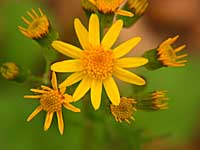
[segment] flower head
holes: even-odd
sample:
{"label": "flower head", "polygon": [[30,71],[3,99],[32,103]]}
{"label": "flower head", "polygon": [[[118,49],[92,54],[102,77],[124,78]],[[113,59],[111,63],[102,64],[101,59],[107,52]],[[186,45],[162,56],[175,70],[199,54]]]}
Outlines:
{"label": "flower head", "polygon": [[22,20],[27,24],[27,28],[22,27],[20,26],[18,27],[22,34],[24,34],[26,37],[34,39],[38,39],[41,38],[47,34],[49,30],[50,24],[47,17],[42,11],[40,8],[38,9],[40,14],[36,13],[36,12],[33,8],[31,11],[27,11],[28,16],[33,20],[31,21],[28,20],[30,19],[26,19],[26,18],[22,16]]}
{"label": "flower head", "polygon": [[166,91],[160,90],[156,90],[158,91],[154,91],[149,93],[145,96],[139,101],[138,102],[136,107],[138,108],[136,109],[147,110],[161,110],[168,109],[168,104],[167,102],[168,98],[166,96]]}
{"label": "flower head", "polygon": [[16,78],[19,74],[19,68],[15,63],[11,62],[9,62],[2,64],[0,67],[0,72],[3,77],[8,80],[12,80]]}
{"label": "flower head", "polygon": [[103,85],[109,98],[114,105],[119,105],[120,101],[120,96],[118,88],[113,78],[113,75],[119,79],[126,82],[138,85],[144,85],[146,80],[129,71],[125,68],[133,68],[141,66],[147,63],[149,61],[142,57],[133,57],[121,58],[125,55],[135,46],[136,46],[141,39],[140,37],[135,37],[123,43],[117,47],[113,49],[111,48],[115,42],[118,37],[123,25],[123,21],[119,20],[115,22],[105,35],[101,42],[100,41],[99,20],[97,15],[92,14],[90,18],[89,25],[89,31],[82,25],[79,19],[75,19],[74,25],[76,33],[83,48],[83,50],[70,44],[59,41],[55,41],[51,44],[56,50],[67,56],[74,58],[73,60],[65,60],[60,62],[54,63],[51,67],[52,70],[58,72],[74,72],[64,82],[60,84],[60,88],[61,87],[69,86],[77,82],[81,81],[79,85],[76,89],[73,95],[74,100],[76,101],[80,99],[91,89],[91,98],[92,104],[95,110],[96,110],[100,107],[102,88]]}
{"label": "flower head", "polygon": [[119,8],[122,4],[123,2],[124,4],[125,0],[89,0],[89,2],[90,2],[101,12],[106,13],[104,14],[109,13],[115,13],[120,15],[132,17],[133,15],[132,13],[124,10],[119,9]]}
{"label": "flower head", "polygon": [[24,98],[39,99],[40,104],[27,119],[28,122],[32,120],[39,112],[43,110],[47,112],[45,121],[44,126],[44,130],[46,131],[50,127],[54,113],[56,112],[57,117],[58,121],[58,127],[61,134],[63,134],[64,128],[64,124],[62,114],[62,106],[66,107],[65,108],[74,112],[80,112],[80,109],[77,108],[70,104],[73,100],[72,96],[68,95],[69,94],[64,94],[65,92],[65,88],[59,89],[58,90],[57,84],[57,80],[55,72],[53,72],[52,75],[52,81],[51,79],[52,85],[53,88],[52,88],[45,86],[42,85],[41,88],[42,88],[41,90],[37,89],[31,89],[32,92],[39,93],[39,95],[28,95],[24,96]]}
{"label": "flower head", "polygon": [[129,118],[130,119],[134,120],[133,121],[135,120],[133,116],[132,115],[134,114],[132,113],[136,111],[136,107],[135,109],[134,104],[136,104],[136,101],[134,99],[123,97],[121,97],[121,100],[119,105],[117,106],[116,106],[112,104],[110,105],[110,109],[112,114],[115,118],[116,121],[119,122],[125,121],[130,124]]}
{"label": "flower head", "polygon": [[139,16],[143,15],[148,6],[148,1],[146,0],[128,0],[128,2],[127,3],[130,9],[133,10],[134,14],[138,16]]}
{"label": "flower head", "polygon": [[158,58],[159,56],[158,60],[164,65],[167,66],[178,67],[185,66],[185,62],[187,62],[187,60],[179,60],[187,56],[187,54],[177,55],[178,52],[182,50],[187,46],[185,45],[183,45],[177,48],[173,48],[172,45],[178,38],[180,36],[176,36],[172,38],[169,38],[160,44],[161,45],[157,48],[158,54]]}
{"label": "flower head", "polygon": [[167,101],[168,99],[166,96],[166,92],[168,91],[163,91],[163,90],[161,91],[153,91],[151,94],[152,104],[152,108],[156,110],[159,110],[168,109],[168,103],[166,103],[166,99]]}

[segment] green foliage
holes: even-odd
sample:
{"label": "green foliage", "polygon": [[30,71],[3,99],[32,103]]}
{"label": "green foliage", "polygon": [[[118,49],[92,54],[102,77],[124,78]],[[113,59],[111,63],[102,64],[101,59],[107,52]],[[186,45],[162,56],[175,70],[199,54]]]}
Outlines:
{"label": "green foliage", "polygon": [[[168,135],[166,138],[170,138],[172,142],[183,142],[195,131],[194,127],[198,117],[197,113],[198,109],[200,96],[198,86],[200,83],[199,77],[200,73],[199,66],[199,59],[191,58],[188,65],[183,68],[163,68],[152,72],[142,71],[148,82],[148,87],[135,87],[122,83],[120,89],[123,96],[131,97],[139,92],[138,97],[144,91],[151,91],[157,89],[167,89],[170,98],[169,105],[170,109],[166,111],[152,112],[143,112],[139,111],[134,114],[136,121],[129,125],[125,123],[116,123],[114,119],[109,113],[109,103],[104,93],[103,97],[101,109],[95,112],[92,107],[89,101],[83,100],[83,105],[81,101],[75,104],[82,109],[82,113],[74,113],[64,109],[63,114],[65,126],[64,136],[60,136],[57,127],[57,120],[54,118],[50,129],[46,132],[43,131],[43,125],[45,114],[43,111],[29,123],[26,122],[26,118],[35,108],[38,104],[38,100],[27,100],[23,99],[23,94],[29,94],[29,85],[19,84],[5,80],[0,77],[1,86],[0,87],[0,118],[1,122],[0,127],[0,141],[1,149],[9,150],[13,149],[18,150],[41,150],[46,149],[51,150],[58,149],[74,149],[78,150],[85,149],[97,150],[106,149],[125,150],[131,149],[140,150],[143,143],[158,137]],[[42,51],[38,44],[23,36],[17,29],[17,25],[21,25],[20,18],[26,10],[38,5],[29,1],[24,1],[24,3],[13,2],[0,6],[0,14],[4,14],[1,19],[2,20],[1,31],[2,40],[0,42],[0,53],[1,57],[7,57],[6,60],[11,60],[26,68],[30,68],[34,74],[41,74],[44,70],[45,62],[42,56],[43,52],[49,54],[48,58],[51,61],[55,59],[55,55],[48,52],[53,49],[45,49]],[[111,19],[111,15],[110,17],[102,19],[104,23]],[[90,106],[84,109],[85,105]],[[154,60],[149,59],[150,62]]]}

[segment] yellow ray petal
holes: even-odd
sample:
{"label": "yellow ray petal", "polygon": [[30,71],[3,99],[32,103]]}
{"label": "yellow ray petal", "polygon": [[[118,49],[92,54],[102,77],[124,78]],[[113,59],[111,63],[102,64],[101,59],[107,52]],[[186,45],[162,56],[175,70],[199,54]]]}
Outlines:
{"label": "yellow ray petal", "polygon": [[134,16],[134,14],[128,11],[119,9],[116,11],[116,14],[123,16],[132,17]]}
{"label": "yellow ray petal", "polygon": [[99,29],[100,31],[99,24],[99,20],[97,15],[96,14],[92,14],[89,21],[89,43],[93,45],[94,46],[99,46],[100,44],[100,36]]}
{"label": "yellow ray petal", "polygon": [[51,88],[47,86],[41,85],[41,88],[44,90],[51,91],[52,89]]}
{"label": "yellow ray petal", "polygon": [[141,40],[141,37],[135,37],[121,44],[113,50],[113,51],[115,58],[119,58],[125,55],[131,51]]}
{"label": "yellow ray petal", "polygon": [[72,72],[81,71],[82,69],[81,64],[81,60],[77,59],[73,60],[67,60],[59,62],[57,62],[52,65],[51,66],[51,70],[55,71],[56,72]]}
{"label": "yellow ray petal", "polygon": [[43,11],[39,8],[38,9],[39,11],[41,16],[45,16],[44,15]]}
{"label": "yellow ray petal", "polygon": [[42,94],[47,93],[47,91],[36,89],[30,89],[30,91],[37,93],[41,93]]}
{"label": "yellow ray petal", "polygon": [[54,90],[58,90],[57,84],[57,80],[56,73],[54,72],[52,72],[52,79],[51,80],[52,86]]}
{"label": "yellow ray petal", "polygon": [[71,95],[65,94],[64,95],[64,99],[65,97],[64,102],[65,103],[70,103],[74,101],[73,97]]}
{"label": "yellow ray petal", "polygon": [[63,120],[62,111],[58,111],[57,113],[56,111],[57,116],[58,126],[60,134],[63,135],[64,129],[64,124]]}
{"label": "yellow ray petal", "polygon": [[51,124],[54,112],[47,112],[44,125],[44,131],[47,131],[49,128]]}
{"label": "yellow ray petal", "polygon": [[116,67],[114,73],[113,71],[113,75],[120,79],[121,80],[125,82],[126,82],[138,85],[143,85],[145,84],[145,80],[137,75],[127,70],[123,69],[119,67]]}
{"label": "yellow ray petal", "polygon": [[87,30],[80,21],[80,20],[76,18],[74,21],[74,25],[76,34],[83,49],[87,49],[87,48],[89,44],[88,45],[89,41],[89,35]]}
{"label": "yellow ray petal", "polygon": [[41,95],[25,95],[24,98],[33,99],[37,99],[41,98]]}
{"label": "yellow ray petal", "polygon": [[101,80],[97,80],[93,79],[91,87],[91,101],[93,106],[95,110],[99,109],[101,101],[102,87],[102,81]]}
{"label": "yellow ray petal", "polygon": [[80,112],[82,111],[78,108],[74,106],[69,103],[65,103],[63,104],[65,108],[74,112]]}
{"label": "yellow ray petal", "polygon": [[74,101],[77,101],[83,97],[87,92],[90,88],[91,86],[91,79],[90,78],[86,76],[87,77],[84,77],[82,81],[81,81],[79,85],[76,89],[73,95]]}
{"label": "yellow ray petal", "polygon": [[31,9],[32,13],[34,14],[36,18],[40,18],[39,17],[35,10],[33,9]]}
{"label": "yellow ray petal", "polygon": [[67,56],[74,58],[80,58],[82,54],[82,50],[79,48],[67,43],[65,43],[61,41],[53,41],[52,44],[53,48],[59,52]]}
{"label": "yellow ray petal", "polygon": [[31,12],[27,11],[27,13],[32,19],[33,20],[37,19],[34,17],[36,16],[33,16]]}
{"label": "yellow ray petal", "polygon": [[30,25],[30,21],[29,21],[24,17],[23,16],[21,17],[24,22],[28,25]]}
{"label": "yellow ray petal", "polygon": [[83,77],[83,72],[76,72],[72,74],[68,77],[67,78],[67,79],[62,82],[59,86],[60,88],[63,87],[69,86],[74,84],[75,83],[76,83],[82,79]]}
{"label": "yellow ray petal", "polygon": [[183,46],[180,46],[174,50],[176,53],[182,50],[187,46],[185,45],[181,45]]}
{"label": "yellow ray petal", "polygon": [[124,68],[133,68],[141,66],[147,63],[148,61],[149,60],[143,57],[127,57],[125,58],[121,58],[117,60],[117,66]]}
{"label": "yellow ray petal", "polygon": [[59,87],[60,94],[64,95],[63,94],[65,93],[66,89],[66,87]]}
{"label": "yellow ray petal", "polygon": [[27,119],[28,122],[32,120],[42,109],[42,106],[40,104],[29,116]]}
{"label": "yellow ray petal", "polygon": [[121,20],[117,20],[110,28],[107,32],[103,38],[102,42],[100,43],[103,45],[108,48],[111,48],[113,44],[114,44],[117,39],[119,35],[123,25],[123,21]]}
{"label": "yellow ray petal", "polygon": [[120,96],[118,88],[116,84],[116,83],[112,77],[109,78],[103,81],[103,84],[107,94],[112,103],[112,104],[117,105],[119,105],[120,101]]}

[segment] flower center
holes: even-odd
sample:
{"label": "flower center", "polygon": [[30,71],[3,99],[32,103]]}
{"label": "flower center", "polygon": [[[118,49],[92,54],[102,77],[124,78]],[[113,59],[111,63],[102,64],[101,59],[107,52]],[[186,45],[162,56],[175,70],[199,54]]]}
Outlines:
{"label": "flower center", "polygon": [[105,12],[103,13],[113,12],[122,4],[124,0],[96,0],[96,6],[99,10]]}
{"label": "flower center", "polygon": [[58,91],[54,90],[53,90],[51,91],[50,91],[46,93],[42,94],[41,99],[40,97],[40,102],[43,109],[44,110],[48,112],[53,112],[60,111],[62,107],[63,101],[63,97]]}
{"label": "flower center", "polygon": [[134,120],[134,118],[132,116],[134,111],[135,113],[136,109],[134,106],[135,103],[136,105],[136,101],[134,99],[130,99],[125,97],[121,97],[120,104],[117,106],[116,106],[112,104],[110,106],[111,113],[112,113],[116,120],[122,122],[120,121],[125,121],[129,123],[128,119],[130,119]]}
{"label": "flower center", "polygon": [[165,49],[161,55],[163,56],[161,57],[167,58],[168,61],[172,63],[175,63],[176,61],[176,57],[177,57],[175,52],[173,48],[169,45],[165,46],[164,49]]}
{"label": "flower center", "polygon": [[49,29],[49,22],[46,16],[41,16],[43,17],[40,17],[34,20],[33,21],[29,26],[27,30],[29,33],[30,34],[33,36],[34,39],[36,35],[37,38],[37,36],[41,36],[47,33]]}
{"label": "flower center", "polygon": [[104,50],[104,49],[100,47],[101,48],[93,49],[95,48],[88,50],[84,50],[83,53],[83,57],[82,59],[84,71],[88,76],[94,78],[94,79],[98,79],[102,80],[112,75],[114,65],[114,61],[113,52],[110,50]]}

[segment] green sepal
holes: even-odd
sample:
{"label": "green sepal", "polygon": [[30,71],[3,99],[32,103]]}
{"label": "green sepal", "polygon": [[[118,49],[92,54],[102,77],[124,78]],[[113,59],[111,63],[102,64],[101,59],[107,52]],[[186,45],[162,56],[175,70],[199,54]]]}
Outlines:
{"label": "green sepal", "polygon": [[148,63],[143,67],[147,67],[145,68],[152,71],[155,70],[162,68],[160,67],[164,67],[164,66],[158,59],[157,49],[154,49],[150,50],[144,53],[143,57],[147,58],[148,59]]}
{"label": "green sepal", "polygon": [[19,72],[18,76],[15,77],[17,78],[12,79],[15,81],[19,83],[23,83],[27,81],[29,74],[30,74],[28,69],[22,68],[20,65],[19,68]]}
{"label": "green sepal", "polygon": [[51,47],[51,43],[55,40],[56,40],[60,37],[59,36],[58,32],[55,31],[51,26],[52,25],[50,25],[48,33],[45,35],[41,37],[43,38],[33,39],[42,47]]}

